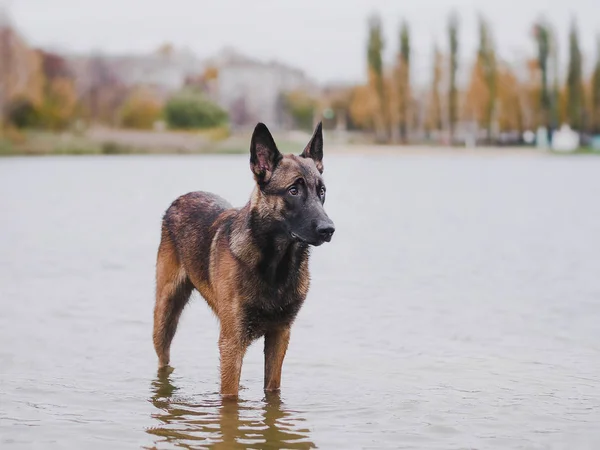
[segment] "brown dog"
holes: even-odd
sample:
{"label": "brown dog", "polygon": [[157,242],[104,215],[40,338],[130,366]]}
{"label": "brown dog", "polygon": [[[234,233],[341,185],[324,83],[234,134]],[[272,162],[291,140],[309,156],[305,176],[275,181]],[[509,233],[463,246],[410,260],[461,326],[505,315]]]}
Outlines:
{"label": "brown dog", "polygon": [[322,128],[320,122],[301,156],[281,155],[266,125],[259,123],[253,133],[250,150],[250,164],[256,183],[249,202],[244,207],[235,209],[219,196],[204,192],[191,192],[176,199],[165,213],[162,224],[162,235],[157,258],[153,341],[161,368],[169,364],[171,343],[176,331],[179,318],[194,288],[198,290],[220,320],[219,348],[220,352],[221,395],[237,396],[243,358],[248,345],[261,336],[265,337],[265,359],[264,390],[279,391],[282,367],[290,336],[290,328],[307,295],[309,284],[309,245],[317,246],[330,241],[335,229],[324,210],[325,186],[321,175],[323,171],[323,143]]}

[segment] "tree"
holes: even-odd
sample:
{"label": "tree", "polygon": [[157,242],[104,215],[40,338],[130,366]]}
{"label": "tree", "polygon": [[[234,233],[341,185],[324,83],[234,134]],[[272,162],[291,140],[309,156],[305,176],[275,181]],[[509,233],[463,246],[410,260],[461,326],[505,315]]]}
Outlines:
{"label": "tree", "polygon": [[14,99],[7,105],[5,113],[7,121],[18,128],[28,128],[37,126],[39,122],[38,111],[34,104],[27,98],[20,97]]}
{"label": "tree", "polygon": [[294,123],[294,126],[300,129],[311,131],[313,126],[313,117],[317,105],[315,99],[311,97],[304,92],[300,91],[293,91],[284,95],[283,102],[285,111],[290,115]]}
{"label": "tree", "polygon": [[398,92],[400,128],[400,135],[405,143],[408,137],[408,125],[410,118],[410,105],[411,101],[410,78],[410,31],[407,22],[403,21],[401,25],[400,34],[400,48],[398,66]]}
{"label": "tree", "polygon": [[468,116],[477,121],[478,125],[486,129],[488,141],[492,139],[492,128],[495,118],[497,95],[497,81],[498,73],[495,51],[488,23],[480,16],[479,23],[479,46],[476,59],[472,71],[471,78],[466,98],[465,109]]}
{"label": "tree", "polygon": [[9,87],[8,83],[10,75],[9,72],[11,65],[12,54],[11,49],[11,40],[12,36],[11,31],[8,27],[1,23],[0,24],[0,130],[4,128],[5,114],[9,100]]}
{"label": "tree", "polygon": [[540,122],[549,128],[550,123],[550,116],[551,100],[548,79],[550,49],[551,47],[551,36],[549,26],[544,20],[539,20],[534,26],[534,36],[537,46],[537,58],[540,75],[540,117]]}
{"label": "tree", "polygon": [[550,101],[550,128],[558,128],[561,121],[560,110],[559,112],[560,100],[560,71],[558,51],[558,45],[556,33],[550,28],[551,46],[551,60],[553,63],[553,84],[552,93]]}
{"label": "tree", "polygon": [[382,52],[384,48],[384,42],[382,34],[381,18],[377,15],[372,15],[369,20],[369,35],[367,51],[367,57],[369,72],[369,82],[377,96],[377,100],[379,104],[378,113],[375,118],[375,125],[377,140],[382,142],[387,140],[386,124],[387,120],[385,92],[385,85],[383,71],[383,67]]}
{"label": "tree", "polygon": [[487,135],[488,139],[492,140],[492,126],[494,118],[494,112],[496,103],[497,87],[497,67],[495,50],[488,22],[484,18],[480,16],[479,21],[479,28],[480,38],[478,54],[478,65],[486,85],[487,93],[487,101],[485,107],[483,120],[487,131]]}
{"label": "tree", "polygon": [[569,38],[569,61],[567,81],[567,117],[573,129],[581,131],[583,126],[583,107],[584,109],[583,96],[582,67],[582,55],[580,50],[577,25],[573,20],[571,27]]}
{"label": "tree", "polygon": [[458,119],[458,97],[457,80],[459,44],[458,39],[459,24],[458,17],[454,12],[449,16],[448,31],[450,54],[450,61],[449,74],[450,78],[449,83],[448,116],[451,139],[453,139],[454,135],[455,126]]}
{"label": "tree", "polygon": [[43,80],[39,55],[32,49],[27,44],[13,27],[5,11],[0,7],[0,129],[2,129],[6,113],[14,112],[19,109],[18,104],[22,106],[26,103],[37,107],[41,101]]}
{"label": "tree", "polygon": [[524,129],[524,124],[525,120],[522,102],[522,94],[523,88],[512,69],[504,64],[498,68],[497,83],[497,117],[500,130],[507,131],[517,131],[522,132]]}
{"label": "tree", "polygon": [[73,76],[65,59],[56,54],[39,50],[38,53],[40,57],[44,83],[43,84],[43,99],[39,109],[38,118],[40,126],[55,130],[63,129],[67,127],[73,118],[76,110],[77,100]]}
{"label": "tree", "polygon": [[160,117],[162,109],[161,103],[152,92],[146,89],[135,89],[128,97],[121,109],[120,114],[120,119],[121,126],[128,128],[141,129],[151,129]]}
{"label": "tree", "polygon": [[373,129],[376,115],[377,117],[379,104],[374,89],[371,85],[363,85],[361,86],[356,86],[352,91],[350,98],[350,102],[349,111],[352,122],[358,127],[362,129]]}
{"label": "tree", "polygon": [[600,37],[597,43],[597,58],[591,81],[591,98],[592,124],[592,131],[597,134],[600,134]]}
{"label": "tree", "polygon": [[490,100],[489,90],[488,90],[482,68],[481,60],[477,56],[472,68],[469,83],[467,87],[464,102],[464,107],[463,116],[468,120],[476,122],[478,129],[486,127],[486,118],[485,120],[487,106]]}
{"label": "tree", "polygon": [[434,47],[433,78],[431,90],[431,94],[427,124],[427,127],[432,130],[441,130],[443,127],[443,123],[442,119],[443,115],[442,110],[441,95],[440,93],[443,74],[443,56],[436,44]]}
{"label": "tree", "polygon": [[189,89],[185,89],[169,99],[164,109],[164,114],[167,122],[172,128],[179,129],[209,128],[222,125],[227,122],[228,116],[226,112],[217,105],[206,99],[202,93]]}

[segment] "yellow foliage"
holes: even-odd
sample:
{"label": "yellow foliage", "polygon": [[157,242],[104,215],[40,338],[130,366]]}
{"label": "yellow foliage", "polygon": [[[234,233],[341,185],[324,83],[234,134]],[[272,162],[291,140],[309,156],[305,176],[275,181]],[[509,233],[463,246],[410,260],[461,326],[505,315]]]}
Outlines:
{"label": "yellow foliage", "polygon": [[482,65],[478,59],[473,66],[469,85],[465,96],[464,113],[464,117],[469,120],[474,120],[481,126],[485,126],[486,111],[486,107],[489,101],[490,93],[485,81]]}
{"label": "yellow foliage", "polygon": [[411,96],[411,89],[409,75],[409,67],[405,64],[401,64],[396,68],[397,106],[395,109],[398,111],[398,120],[405,127],[409,127],[410,117],[410,109],[412,101]]}
{"label": "yellow foliage", "polygon": [[172,44],[167,42],[165,43],[164,43],[157,49],[157,53],[162,56],[166,57],[172,55],[174,52],[174,48]]}
{"label": "yellow foliage", "polygon": [[45,97],[39,113],[41,123],[51,129],[61,129],[67,127],[74,115],[77,103],[77,97],[73,81],[69,78],[59,77],[47,82]]}
{"label": "yellow foliage", "polygon": [[158,120],[161,114],[162,106],[161,102],[151,93],[145,90],[137,90],[130,95],[121,109],[120,113],[121,119],[121,125],[127,128],[146,129],[151,129],[156,121]]}
{"label": "yellow foliage", "polygon": [[6,58],[10,60],[12,64],[6,65],[0,65],[0,89],[3,91],[5,103],[9,103],[17,99],[23,99],[29,101],[36,106],[40,104],[43,96],[43,76],[41,66],[41,60],[37,52],[30,48],[21,38],[18,34],[9,29],[9,38],[0,43],[0,51],[4,53]]}
{"label": "yellow foliage", "polygon": [[498,74],[498,117],[499,125],[501,130],[521,130],[523,127],[523,113],[521,101],[521,87],[518,80],[513,72],[507,67],[500,67]]}
{"label": "yellow foliage", "polygon": [[218,68],[210,66],[205,69],[203,76],[204,80],[209,81],[218,79]]}
{"label": "yellow foliage", "polygon": [[380,112],[378,97],[372,86],[366,85],[361,86],[356,86],[353,90],[351,97],[349,110],[352,121],[359,127],[366,129],[373,129],[375,116]]}
{"label": "yellow foliage", "polygon": [[426,125],[429,130],[441,130],[443,126],[442,93],[441,88],[441,84],[444,74],[443,70],[444,64],[444,59],[442,53],[436,48],[434,53],[433,76],[433,81],[428,103],[427,108]]}

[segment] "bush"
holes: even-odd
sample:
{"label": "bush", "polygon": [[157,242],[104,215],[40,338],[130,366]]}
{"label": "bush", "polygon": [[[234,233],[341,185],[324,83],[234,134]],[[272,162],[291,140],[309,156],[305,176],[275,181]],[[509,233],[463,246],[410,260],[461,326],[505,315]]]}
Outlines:
{"label": "bush", "polygon": [[305,130],[312,130],[313,126],[313,118],[317,105],[315,100],[303,92],[298,91],[294,92],[291,92],[284,95],[284,106],[286,110],[290,115],[294,122],[294,125],[299,128]]}
{"label": "bush", "polygon": [[35,107],[31,101],[25,98],[17,98],[9,103],[7,107],[7,116],[8,122],[18,128],[27,128],[36,126],[39,121],[38,113]]}
{"label": "bush", "polygon": [[151,93],[143,91],[136,91],[131,94],[126,101],[120,111],[121,125],[126,128],[143,129],[151,129],[156,121],[160,118],[161,112],[161,104]]}
{"label": "bush", "polygon": [[221,108],[207,99],[200,93],[186,90],[172,97],[165,106],[164,111],[164,115],[167,122],[171,128],[182,129],[209,128],[221,125],[226,123],[228,119],[227,113]]}

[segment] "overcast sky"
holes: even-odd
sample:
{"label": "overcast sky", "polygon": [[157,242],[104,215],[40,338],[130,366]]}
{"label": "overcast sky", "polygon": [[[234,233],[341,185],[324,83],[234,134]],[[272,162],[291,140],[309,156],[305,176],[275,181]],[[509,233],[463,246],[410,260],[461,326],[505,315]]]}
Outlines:
{"label": "overcast sky", "polygon": [[397,49],[398,24],[402,18],[408,20],[412,28],[414,67],[414,77],[429,76],[431,49],[435,40],[446,49],[446,20],[448,12],[454,8],[460,14],[462,23],[461,42],[463,57],[471,57],[476,45],[476,14],[481,12],[490,19],[501,56],[510,61],[535,51],[529,34],[532,21],[543,14],[555,24],[560,33],[562,58],[566,58],[566,40],[571,17],[577,16],[583,50],[589,58],[596,56],[596,41],[600,28],[600,0],[415,0],[411,1],[355,0],[93,0],[0,0],[9,6],[11,16],[23,34],[32,44],[74,51],[137,52],[152,50],[165,41],[189,48],[202,57],[210,56],[226,45],[230,45],[251,56],[266,60],[275,59],[298,66],[319,81],[359,81],[365,78],[365,45],[368,15],[376,10],[383,18],[389,58]]}

